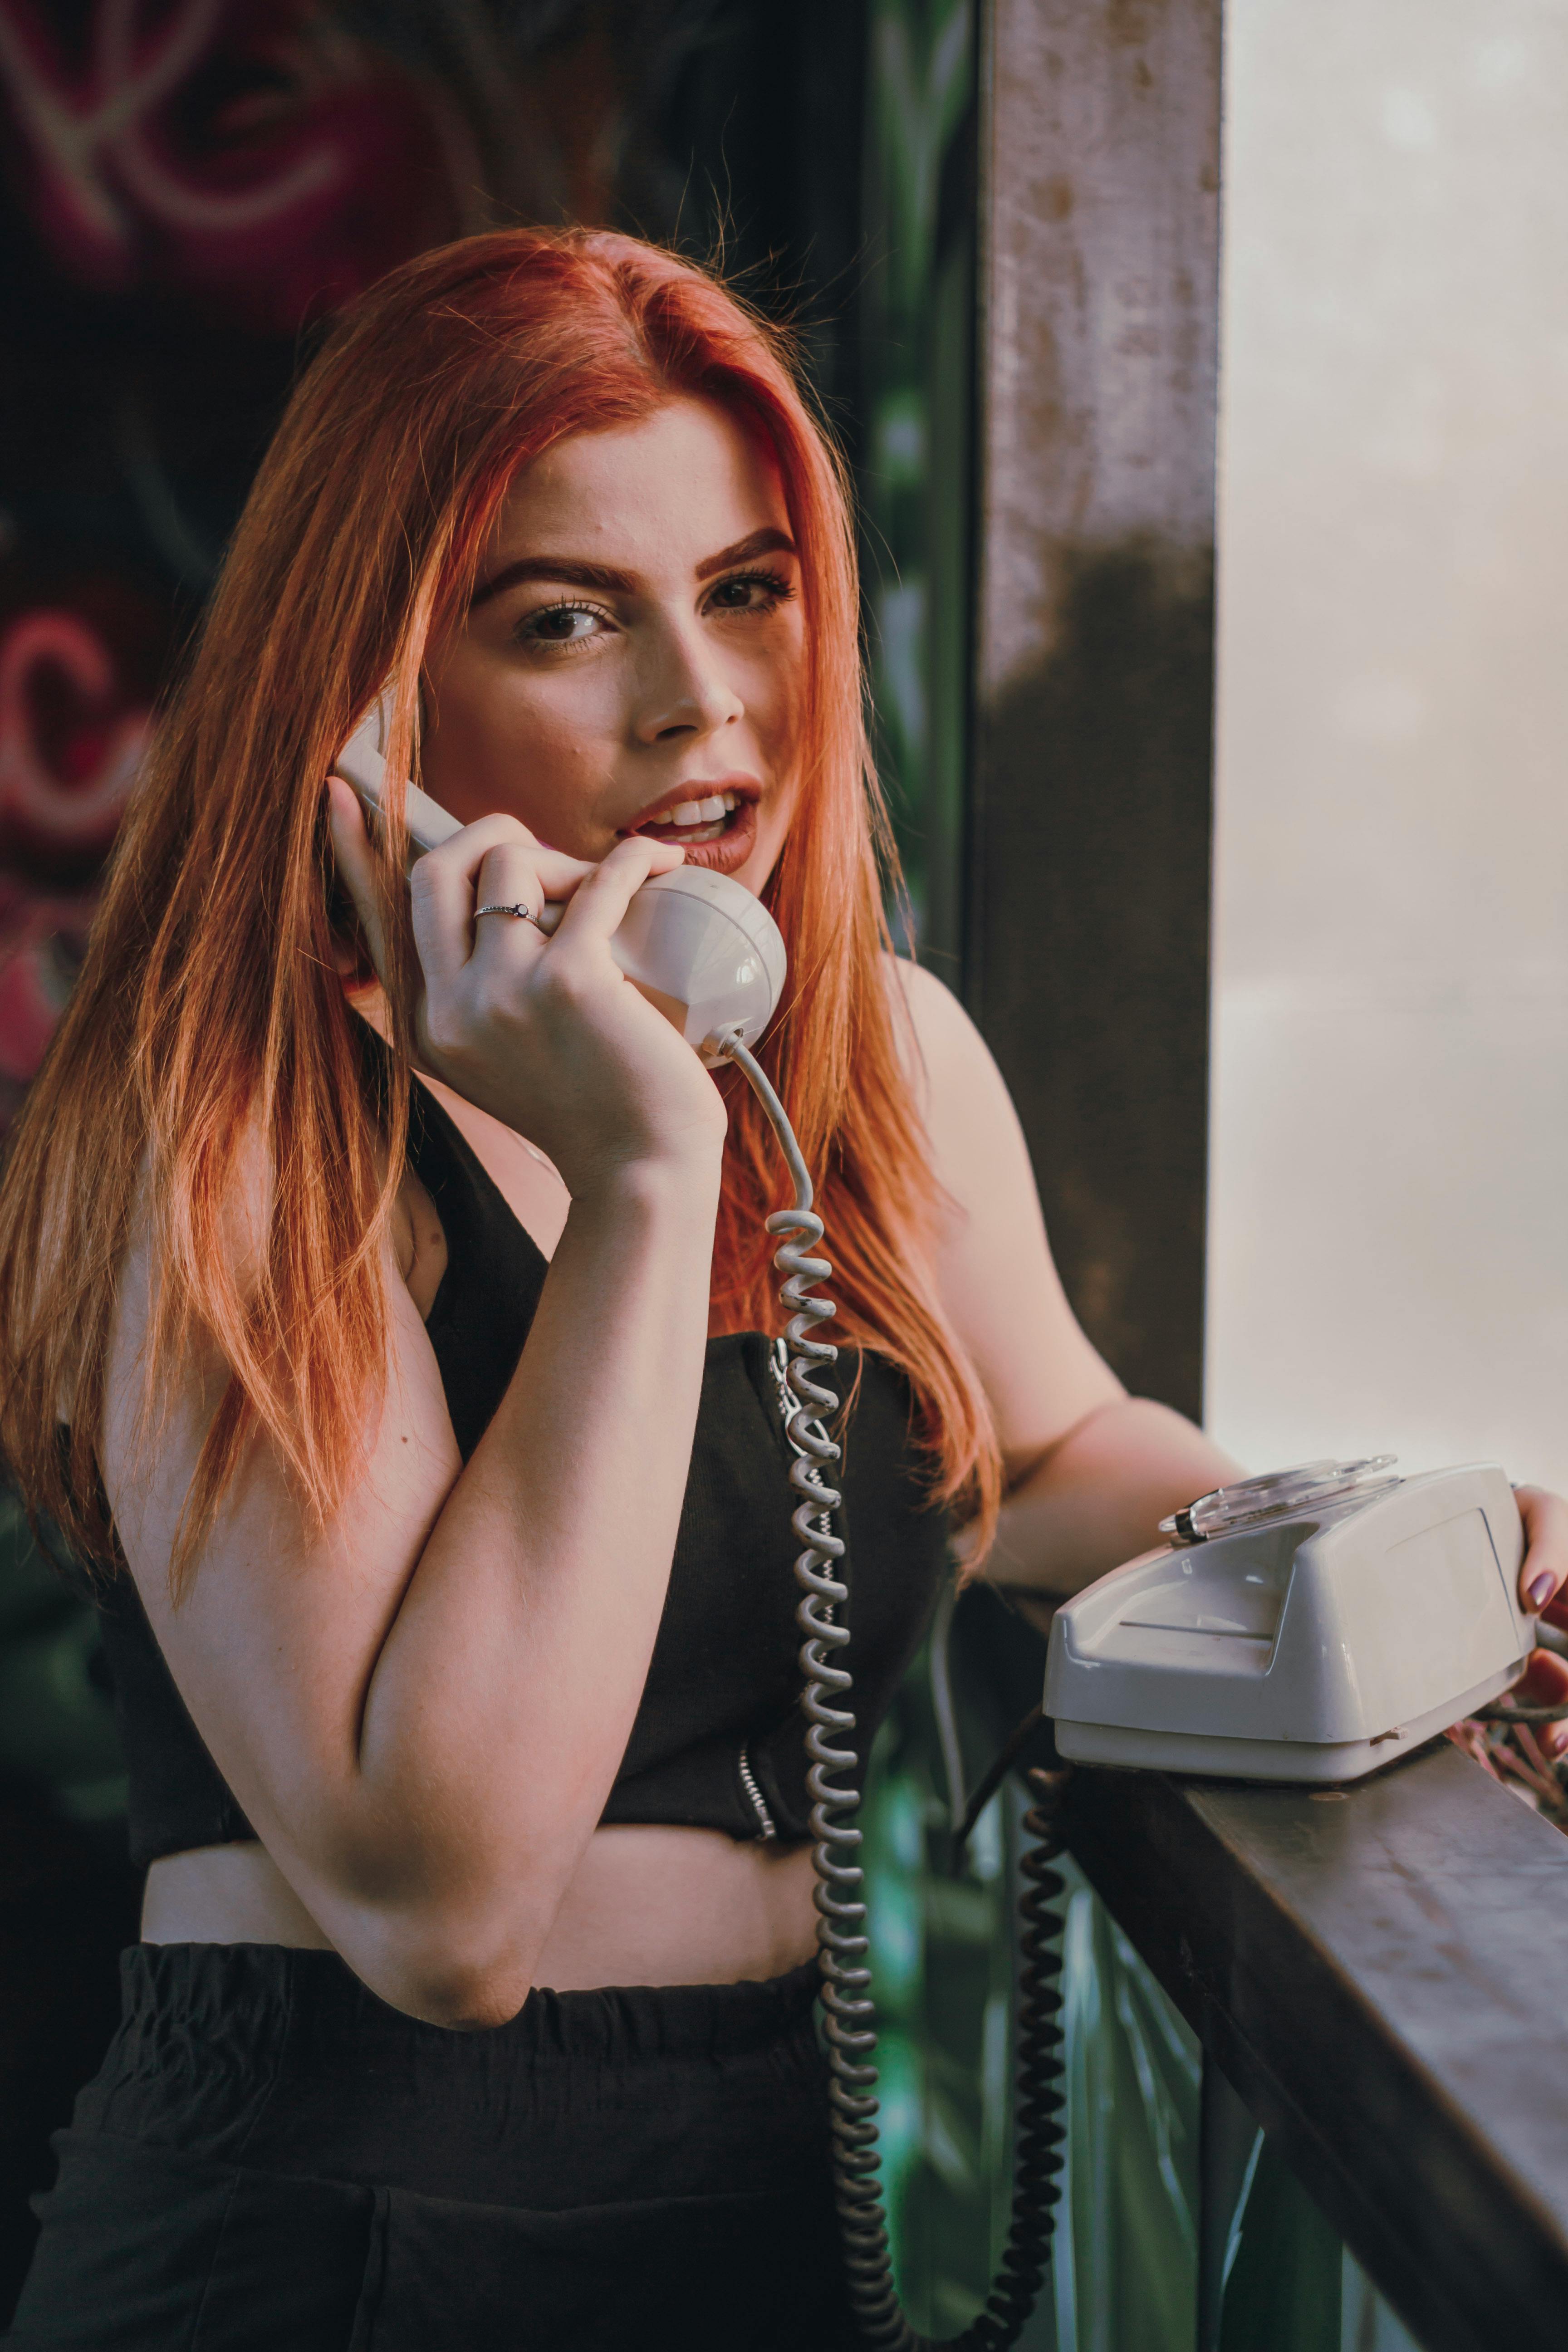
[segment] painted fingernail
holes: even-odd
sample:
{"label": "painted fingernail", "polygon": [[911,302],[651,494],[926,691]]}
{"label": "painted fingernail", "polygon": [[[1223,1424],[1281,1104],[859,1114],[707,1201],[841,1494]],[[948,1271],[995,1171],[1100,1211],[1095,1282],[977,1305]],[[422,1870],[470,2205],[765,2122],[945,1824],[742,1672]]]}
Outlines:
{"label": "painted fingernail", "polygon": [[1543,1573],[1531,1583],[1528,1590],[1528,1598],[1531,1609],[1539,1611],[1552,1596],[1555,1589],[1555,1579],[1549,1573]]}

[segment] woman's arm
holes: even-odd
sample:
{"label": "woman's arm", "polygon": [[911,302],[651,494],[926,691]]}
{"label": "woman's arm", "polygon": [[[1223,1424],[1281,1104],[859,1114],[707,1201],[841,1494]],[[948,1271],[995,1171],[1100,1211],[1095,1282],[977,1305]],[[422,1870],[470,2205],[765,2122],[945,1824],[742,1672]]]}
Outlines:
{"label": "woman's arm", "polygon": [[995,1418],[1008,1488],[996,1541],[985,1570],[997,1582],[1061,1598],[1156,1542],[1159,1518],[1237,1474],[1237,1467],[1190,1423],[1161,1403],[1131,1398],[1078,1326],[1052,1260],[1028,1154],[1013,1105],[987,1047],[957,1000],[931,973],[902,961],[896,967],[909,1006],[917,1056],[914,1076],[939,1178],[950,1202],[939,1236],[936,1275],[942,1305],[978,1370]]}
{"label": "woman's arm", "polygon": [[[620,1763],[642,1688],[668,1582],[700,1387],[724,1120],[717,1092],[687,1045],[619,975],[607,947],[628,897],[651,866],[672,862],[647,842],[628,843],[590,875],[548,949],[530,926],[489,922],[481,950],[497,967],[461,1018],[429,942],[452,910],[452,941],[471,941],[472,865],[522,830],[490,818],[429,860],[419,924],[442,1073],[516,1127],[525,1123],[513,1082],[537,1096],[539,1133],[574,1195],[528,1342],[495,1418],[467,1466],[460,1465],[428,1337],[389,1254],[384,1267],[391,1330],[385,1403],[367,1434],[366,1469],[329,1528],[311,1531],[269,1449],[258,1444],[177,1608],[165,1575],[175,1525],[223,1376],[219,1365],[193,1366],[155,1445],[139,1456],[130,1440],[149,1276],[143,1243],[126,1265],[102,1457],[117,1528],[160,1641],[202,1735],[278,1866],[333,1944],[371,1988],[398,2006],[445,2022],[491,2022],[512,2013]],[[516,899],[533,885],[488,859],[488,895]]]}
{"label": "woman's arm", "polygon": [[1122,1396],[1088,1414],[1010,1485],[984,1572],[998,1585],[1033,1590],[1054,1602],[1066,1599],[1101,1574],[1163,1542],[1158,1522],[1197,1496],[1244,1474],[1199,1429],[1174,1410],[1150,1400]]}

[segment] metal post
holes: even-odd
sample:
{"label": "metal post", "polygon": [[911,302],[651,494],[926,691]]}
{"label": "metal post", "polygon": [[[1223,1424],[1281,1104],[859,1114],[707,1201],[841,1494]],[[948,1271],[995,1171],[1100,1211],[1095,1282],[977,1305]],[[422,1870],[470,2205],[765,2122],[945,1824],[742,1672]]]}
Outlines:
{"label": "metal post", "polygon": [[1089,1331],[1129,1385],[1194,1412],[1200,1405],[1205,1175],[1221,0],[985,0],[982,31],[974,709],[964,949],[966,993],[1018,1102],[1068,1291]]}

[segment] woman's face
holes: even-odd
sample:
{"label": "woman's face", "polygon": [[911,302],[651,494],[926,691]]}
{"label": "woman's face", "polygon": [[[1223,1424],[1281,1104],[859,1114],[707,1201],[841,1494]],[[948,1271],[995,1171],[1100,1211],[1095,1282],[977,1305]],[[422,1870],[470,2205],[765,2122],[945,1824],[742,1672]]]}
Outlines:
{"label": "woman's face", "polygon": [[805,646],[799,573],[776,467],[729,415],[706,402],[682,397],[634,425],[567,438],[517,478],[482,558],[468,614],[428,660],[422,782],[434,798],[464,823],[496,811],[516,814],[540,840],[576,856],[597,861],[626,835],[642,831],[685,845],[689,863],[727,873],[759,893],[780,853],[795,798]]}

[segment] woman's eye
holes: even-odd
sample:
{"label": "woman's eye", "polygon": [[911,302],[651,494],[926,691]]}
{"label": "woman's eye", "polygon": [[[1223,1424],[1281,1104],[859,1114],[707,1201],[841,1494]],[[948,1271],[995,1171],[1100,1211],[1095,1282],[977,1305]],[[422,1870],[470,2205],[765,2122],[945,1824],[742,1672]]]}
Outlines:
{"label": "woman's eye", "polygon": [[781,575],[765,573],[748,573],[732,576],[720,583],[710,598],[710,608],[726,612],[770,612],[795,593],[792,584]]}
{"label": "woman's eye", "polygon": [[601,632],[605,617],[594,608],[577,605],[558,605],[544,608],[527,616],[519,625],[517,635],[525,642],[555,646],[570,646],[584,642]]}

